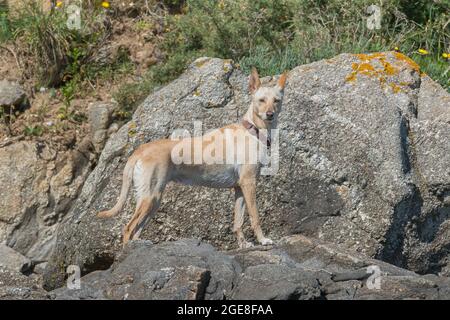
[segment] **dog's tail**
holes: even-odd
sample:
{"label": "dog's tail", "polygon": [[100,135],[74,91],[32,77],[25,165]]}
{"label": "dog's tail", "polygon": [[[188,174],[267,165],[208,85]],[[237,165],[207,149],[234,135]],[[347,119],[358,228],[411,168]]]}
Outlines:
{"label": "dog's tail", "polygon": [[100,212],[96,215],[101,218],[106,218],[111,217],[117,214],[121,210],[125,203],[130,187],[132,181],[134,168],[137,160],[134,156],[130,157],[125,166],[123,173],[123,177],[122,186],[119,198],[117,202],[113,208],[109,210]]}

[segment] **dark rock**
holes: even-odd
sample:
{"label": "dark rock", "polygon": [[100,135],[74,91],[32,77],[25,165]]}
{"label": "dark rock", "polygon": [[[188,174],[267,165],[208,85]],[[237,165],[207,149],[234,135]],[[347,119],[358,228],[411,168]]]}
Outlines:
{"label": "dark rock", "polygon": [[414,273],[316,239],[299,236],[291,236],[282,239],[281,244],[270,248],[258,247],[221,252],[209,245],[192,239],[154,244],[144,241],[133,241],[117,257],[114,263],[108,270],[92,272],[81,278],[81,290],[72,290],[64,287],[51,291],[50,296],[55,299],[240,299],[272,300],[303,299],[450,299],[450,282],[448,278],[431,275],[421,276]]}
{"label": "dark rock", "polygon": [[28,277],[19,272],[10,269],[6,267],[0,266],[0,300],[21,300],[25,299],[38,300],[45,300],[51,298],[41,287],[39,279],[34,277]]}
{"label": "dark rock", "polygon": [[223,299],[230,294],[240,270],[239,265],[228,256],[217,252],[212,246],[193,240],[181,240],[176,242],[170,242],[154,245],[140,241],[131,242],[129,247],[124,250],[109,270],[92,272],[81,279],[82,288],[78,290],[72,290],[64,288],[53,291],[57,299],[174,299],[178,300],[187,299]]}

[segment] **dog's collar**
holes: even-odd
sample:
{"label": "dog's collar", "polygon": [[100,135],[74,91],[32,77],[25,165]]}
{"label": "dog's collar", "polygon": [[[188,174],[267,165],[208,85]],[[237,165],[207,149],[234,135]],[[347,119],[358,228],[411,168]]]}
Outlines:
{"label": "dog's collar", "polygon": [[246,120],[242,120],[242,125],[246,128],[248,132],[256,137],[265,145],[268,147],[272,146],[271,145],[271,140],[270,136],[266,136],[260,132],[259,128],[258,128],[253,124]]}

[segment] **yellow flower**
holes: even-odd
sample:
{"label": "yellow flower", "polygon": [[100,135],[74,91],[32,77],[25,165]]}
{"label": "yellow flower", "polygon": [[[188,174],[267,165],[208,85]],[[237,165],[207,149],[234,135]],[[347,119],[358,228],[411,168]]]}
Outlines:
{"label": "yellow flower", "polygon": [[57,9],[58,8],[62,7],[63,3],[62,1],[58,1],[56,4]]}
{"label": "yellow flower", "polygon": [[422,55],[427,55],[430,53],[426,50],[421,48],[419,50],[418,48],[418,53]]}
{"label": "yellow flower", "polygon": [[450,53],[442,53],[442,57],[445,59],[446,59],[450,58]]}
{"label": "yellow flower", "polygon": [[393,48],[395,49],[393,50],[397,51],[401,51],[400,50],[397,46]]}
{"label": "yellow flower", "polygon": [[110,7],[110,3],[107,1],[103,1],[101,4],[102,7],[108,9]]}

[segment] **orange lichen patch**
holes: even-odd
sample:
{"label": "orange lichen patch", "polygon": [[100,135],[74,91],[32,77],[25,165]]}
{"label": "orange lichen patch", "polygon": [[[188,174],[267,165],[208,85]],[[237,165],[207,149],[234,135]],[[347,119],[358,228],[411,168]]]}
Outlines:
{"label": "orange lichen patch", "polygon": [[354,72],[350,73],[350,74],[346,76],[345,80],[348,82],[354,82],[356,79],[356,75],[357,73],[355,72]]}
{"label": "orange lichen patch", "polygon": [[418,72],[420,72],[420,67],[415,61],[403,54],[399,52],[394,52],[394,57],[395,55],[396,59],[406,63],[406,64],[414,70]]}
{"label": "orange lichen patch", "polygon": [[346,82],[352,82],[356,80],[358,73],[369,77],[377,78],[382,86],[388,82],[387,78],[399,74],[399,69],[387,61],[386,60],[386,55],[383,53],[374,53],[372,54],[354,54],[362,62],[358,63],[352,63],[352,71],[346,78]]}
{"label": "orange lichen patch", "polygon": [[383,53],[375,53],[371,54],[356,54],[354,55],[360,59],[360,60],[365,61],[369,61],[371,60],[380,58],[385,56],[385,54]]}
{"label": "orange lichen patch", "polygon": [[401,87],[398,85],[394,83],[389,83],[389,85],[394,93],[398,93],[398,92],[402,91]]}
{"label": "orange lichen patch", "polygon": [[391,64],[383,59],[380,59],[380,61],[383,65],[384,69],[384,73],[387,75],[391,76],[395,75],[399,73],[399,70],[391,65]]}
{"label": "orange lichen patch", "polygon": [[361,63],[356,70],[362,73],[369,73],[375,71],[375,68],[369,63]]}

